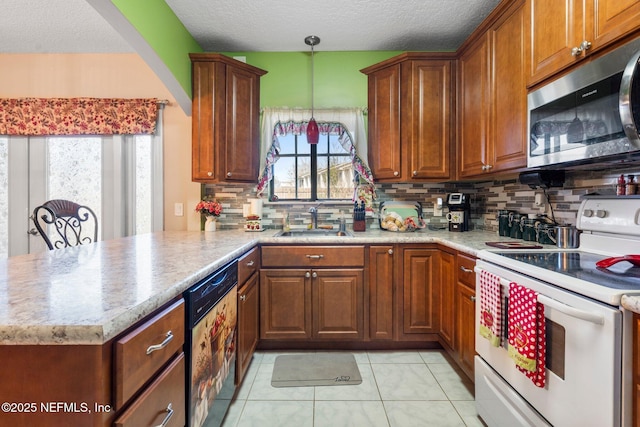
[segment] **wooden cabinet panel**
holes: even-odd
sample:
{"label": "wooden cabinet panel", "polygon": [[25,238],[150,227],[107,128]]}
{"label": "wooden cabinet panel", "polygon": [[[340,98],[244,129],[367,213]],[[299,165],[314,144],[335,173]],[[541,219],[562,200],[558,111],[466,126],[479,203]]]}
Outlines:
{"label": "wooden cabinet panel", "polygon": [[[184,301],[180,299],[129,333],[116,340],[114,345],[115,357],[115,399],[116,409],[120,409],[150,378],[178,352],[183,350],[185,327],[185,316]],[[159,346],[154,351],[155,346]]]}
{"label": "wooden cabinet panel", "polygon": [[471,289],[475,289],[475,280],[476,278],[474,269],[476,260],[472,257],[462,254],[458,254],[457,259],[457,263],[458,267],[457,272],[457,280]]}
{"label": "wooden cabinet panel", "polygon": [[303,269],[280,269],[268,270],[262,269],[260,276],[260,339],[310,339],[312,334],[311,325],[312,321],[311,312],[311,283],[304,275],[310,271]]}
{"label": "wooden cabinet panel", "polygon": [[259,298],[258,273],[254,273],[249,279],[244,281],[238,292],[237,358],[236,369],[236,384],[240,384],[249,366],[259,338],[259,308],[260,302]]}
{"label": "wooden cabinet panel", "polygon": [[633,426],[640,427],[640,315],[634,312],[633,317],[633,327],[632,331],[633,337],[633,366],[632,370],[633,396],[633,416]]}
{"label": "wooden cabinet panel", "polygon": [[440,180],[450,178],[451,172],[451,135],[452,62],[455,54],[444,54],[408,52],[361,70],[368,78],[369,165],[377,181],[402,182],[414,180]]}
{"label": "wooden cabinet panel", "polygon": [[590,12],[586,14],[586,28],[592,29],[593,34],[590,40],[592,44],[591,48],[595,51],[604,46],[637,30],[640,26],[640,0],[586,0],[586,10]]}
{"label": "wooden cabinet panel", "polygon": [[363,269],[353,269],[333,270],[317,270],[312,271],[313,329],[313,338],[328,339],[339,339],[362,340],[364,331],[363,296]]}
{"label": "wooden cabinet panel", "polygon": [[456,300],[458,320],[457,321],[457,340],[458,362],[463,371],[472,379],[474,378],[474,363],[473,359],[475,355],[475,290],[458,283]]}
{"label": "wooden cabinet panel", "polygon": [[395,249],[393,245],[377,246],[378,245],[369,247],[368,269],[369,307],[369,335],[372,340],[392,340],[394,336],[393,319],[394,295],[395,261]]}
{"label": "wooden cabinet panel", "polygon": [[262,246],[262,267],[269,267],[319,268],[334,267],[363,267],[365,258],[364,250],[364,246]]}
{"label": "wooden cabinet panel", "polygon": [[229,181],[250,182],[257,182],[259,163],[259,78],[267,72],[221,54],[199,53],[190,55],[192,63],[193,99],[192,126],[192,181],[204,183],[212,183]]}
{"label": "wooden cabinet panel", "polygon": [[450,121],[452,84],[451,79],[451,61],[421,60],[415,60],[402,63],[402,74],[403,78],[402,91],[402,119],[401,146],[406,152],[405,157],[406,169],[402,175],[409,179],[450,178]]}
{"label": "wooden cabinet panel", "polygon": [[396,64],[371,74],[368,79],[368,155],[369,165],[373,174],[378,180],[395,179],[399,177],[401,169],[401,152],[399,147],[400,133],[400,65]]}
{"label": "wooden cabinet panel", "polygon": [[438,258],[439,254],[437,249],[403,249],[402,307],[400,311],[402,319],[402,330],[404,334],[426,334],[439,332],[439,315],[438,311],[439,299]]}
{"label": "wooden cabinet panel", "polygon": [[482,174],[486,169],[490,156],[488,152],[488,132],[490,104],[489,71],[489,49],[487,37],[482,37],[477,43],[472,46],[459,58],[459,79],[460,83],[459,98],[459,105],[460,111],[458,125],[459,132],[458,153],[459,162],[458,173],[460,177],[468,177]]}
{"label": "wooden cabinet panel", "polygon": [[184,353],[180,353],[175,359],[132,404],[114,423],[114,427],[151,427],[155,426],[180,427],[186,424],[185,386],[185,362]]}
{"label": "wooden cabinet panel", "polygon": [[489,171],[503,171],[527,167],[527,140],[528,136],[527,123],[528,110],[527,105],[526,78],[528,66],[527,48],[525,33],[525,8],[521,6],[497,23],[490,31],[492,51],[492,109],[490,134],[493,150],[491,163],[493,167]]}
{"label": "wooden cabinet panel", "polygon": [[440,252],[440,280],[441,286],[440,322],[440,335],[444,342],[451,348],[455,349],[455,333],[456,311],[455,302],[456,264],[456,254],[443,251]]}
{"label": "wooden cabinet panel", "polygon": [[259,271],[260,267],[260,247],[255,247],[238,259],[238,283],[241,285],[245,283],[253,274]]}

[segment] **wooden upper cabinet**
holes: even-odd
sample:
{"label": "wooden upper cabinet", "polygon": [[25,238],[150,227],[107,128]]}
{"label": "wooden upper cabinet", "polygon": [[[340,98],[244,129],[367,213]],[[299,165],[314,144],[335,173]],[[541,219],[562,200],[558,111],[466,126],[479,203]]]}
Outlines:
{"label": "wooden upper cabinet", "polygon": [[637,30],[640,26],[640,0],[527,0],[527,33],[531,38],[531,59],[529,77],[529,86],[533,85],[599,50]]}
{"label": "wooden upper cabinet", "polygon": [[413,53],[405,53],[362,70],[368,77],[369,164],[376,180],[383,182],[408,182],[414,180],[426,181],[448,179],[451,173],[450,163],[452,75],[452,62],[453,54]]}
{"label": "wooden upper cabinet", "polygon": [[220,54],[190,54],[192,65],[193,98],[192,125],[192,181],[210,183],[230,181],[247,182],[256,182],[259,172],[259,78],[267,72]]}
{"label": "wooden upper cabinet", "polygon": [[527,159],[527,111],[526,72],[528,61],[526,39],[524,31],[525,16],[522,1],[515,3],[480,37],[466,48],[459,58],[458,163],[458,177],[465,178],[516,170],[526,167]]}
{"label": "wooden upper cabinet", "polygon": [[459,79],[458,150],[458,173],[460,177],[467,177],[479,175],[485,172],[490,158],[488,139],[488,133],[490,105],[489,48],[487,37],[483,36],[474,44],[462,54],[459,60]]}

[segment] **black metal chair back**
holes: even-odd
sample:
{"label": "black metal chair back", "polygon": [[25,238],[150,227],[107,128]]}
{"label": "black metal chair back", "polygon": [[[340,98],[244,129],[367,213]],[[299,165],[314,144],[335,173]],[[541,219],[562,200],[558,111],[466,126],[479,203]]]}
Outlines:
{"label": "black metal chair back", "polygon": [[45,241],[50,250],[92,243],[97,241],[98,227],[97,218],[94,212],[89,208],[67,200],[55,199],[46,202],[42,205],[35,208],[33,213],[32,218],[38,231]]}

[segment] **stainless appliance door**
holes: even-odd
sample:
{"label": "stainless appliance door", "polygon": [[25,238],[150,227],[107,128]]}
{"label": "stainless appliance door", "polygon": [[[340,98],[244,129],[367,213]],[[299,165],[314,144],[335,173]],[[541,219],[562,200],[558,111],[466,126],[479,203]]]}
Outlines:
{"label": "stainless appliance door", "polygon": [[[617,308],[600,303],[501,267],[479,260],[476,267],[478,272],[484,269],[499,276],[503,285],[503,296],[508,294],[508,283],[515,282],[539,293],[538,301],[545,306],[547,345],[546,384],[544,388],[536,387],[531,380],[518,370],[504,347],[493,347],[488,340],[476,334],[476,352],[507,384],[553,426],[617,426],[621,425],[622,314]],[[486,400],[481,387],[476,390],[476,399]],[[480,304],[476,304],[476,325],[480,320]],[[480,296],[479,273],[476,282],[476,293]],[[484,380],[476,376],[476,383]]]}
{"label": "stainless appliance door", "polygon": [[630,59],[623,73],[620,86],[619,101],[619,112],[624,131],[632,145],[637,148],[640,148],[640,138],[639,134],[640,118],[640,78],[638,78],[638,67],[640,59],[640,51],[638,51]]}
{"label": "stainless appliance door", "polygon": [[190,414],[190,427],[213,426],[221,425],[226,411],[230,404],[235,388],[236,335],[237,327],[237,284],[192,328],[191,360],[192,366],[190,384],[191,389]]}

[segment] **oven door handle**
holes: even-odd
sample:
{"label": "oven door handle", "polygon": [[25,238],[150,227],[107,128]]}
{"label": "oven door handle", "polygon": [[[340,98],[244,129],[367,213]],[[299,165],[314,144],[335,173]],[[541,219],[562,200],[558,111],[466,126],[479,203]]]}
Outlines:
{"label": "oven door handle", "polygon": [[537,299],[539,303],[554,309],[572,317],[582,320],[588,321],[595,324],[602,325],[604,324],[604,316],[600,314],[585,311],[575,308],[546,296],[539,294]]}
{"label": "oven door handle", "polygon": [[[582,320],[588,321],[595,324],[604,325],[604,316],[601,314],[584,311],[560,302],[544,295],[538,294],[537,301],[542,304],[569,316]],[[504,286],[508,287],[511,282],[510,281],[500,277],[500,283]],[[474,267],[475,272],[479,274],[484,270],[478,266]]]}

